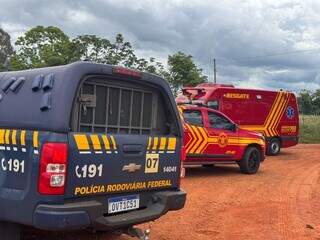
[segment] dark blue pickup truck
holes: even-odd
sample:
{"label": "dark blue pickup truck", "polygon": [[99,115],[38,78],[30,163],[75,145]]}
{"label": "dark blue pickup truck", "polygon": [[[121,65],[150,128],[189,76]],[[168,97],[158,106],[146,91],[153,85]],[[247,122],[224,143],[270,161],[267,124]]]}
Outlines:
{"label": "dark blue pickup truck", "polygon": [[182,138],[183,132],[174,98],[166,81],[157,76],[120,67],[83,62],[78,62],[69,65],[15,72],[0,73],[0,231],[1,239],[21,239],[20,230],[23,225],[50,231],[66,231],[82,229],[105,231],[132,229],[132,225],[155,220],[169,211],[183,208],[187,196],[180,188],[180,166],[183,155]]}

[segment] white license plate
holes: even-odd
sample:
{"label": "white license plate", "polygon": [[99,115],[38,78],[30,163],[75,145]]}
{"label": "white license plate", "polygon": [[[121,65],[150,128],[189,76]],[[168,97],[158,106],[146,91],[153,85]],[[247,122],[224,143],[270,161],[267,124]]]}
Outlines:
{"label": "white license plate", "polygon": [[139,195],[132,195],[128,196],[124,196],[111,198],[108,199],[108,213],[114,213],[127,211],[140,208],[139,207]]}

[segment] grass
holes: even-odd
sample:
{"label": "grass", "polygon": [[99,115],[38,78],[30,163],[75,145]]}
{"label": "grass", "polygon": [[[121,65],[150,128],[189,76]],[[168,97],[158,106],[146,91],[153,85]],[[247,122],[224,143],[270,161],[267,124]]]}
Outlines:
{"label": "grass", "polygon": [[300,143],[320,143],[320,116],[311,116],[304,115],[300,116]]}

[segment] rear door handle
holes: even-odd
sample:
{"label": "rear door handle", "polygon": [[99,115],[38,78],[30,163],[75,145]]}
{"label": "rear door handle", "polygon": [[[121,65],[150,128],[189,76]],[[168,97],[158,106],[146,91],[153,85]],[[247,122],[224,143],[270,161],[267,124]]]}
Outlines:
{"label": "rear door handle", "polygon": [[123,145],[123,152],[126,154],[140,154],[142,153],[142,149],[143,149],[142,145],[136,144],[127,144]]}

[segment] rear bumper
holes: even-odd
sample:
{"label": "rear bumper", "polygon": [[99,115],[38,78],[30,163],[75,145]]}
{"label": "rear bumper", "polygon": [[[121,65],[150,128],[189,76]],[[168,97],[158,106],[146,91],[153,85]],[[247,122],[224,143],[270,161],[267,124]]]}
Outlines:
{"label": "rear bumper", "polygon": [[285,148],[297,145],[299,142],[299,137],[297,136],[282,136],[280,137],[281,139],[281,147],[284,148]]}
{"label": "rear bumper", "polygon": [[96,230],[105,231],[125,228],[129,226],[154,220],[160,217],[170,211],[182,209],[184,207],[186,199],[186,193],[183,191],[164,191],[154,193],[152,198],[145,209],[133,211],[126,213],[110,216],[105,216],[102,214],[106,212],[106,206],[98,201],[90,201],[64,204],[62,205],[46,205],[42,204],[37,206],[34,213],[33,222],[34,227],[45,230],[57,231],[80,230],[78,229],[92,228]]}

